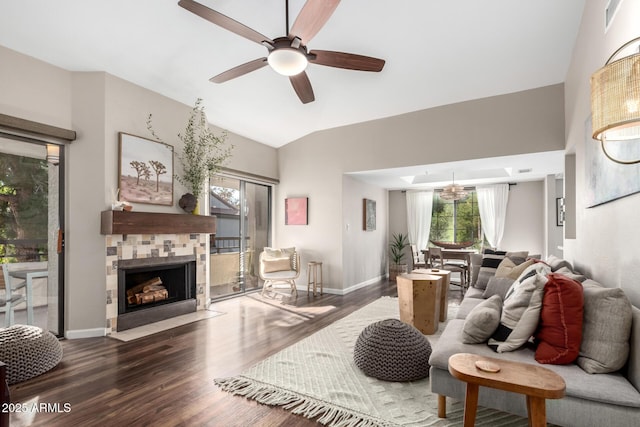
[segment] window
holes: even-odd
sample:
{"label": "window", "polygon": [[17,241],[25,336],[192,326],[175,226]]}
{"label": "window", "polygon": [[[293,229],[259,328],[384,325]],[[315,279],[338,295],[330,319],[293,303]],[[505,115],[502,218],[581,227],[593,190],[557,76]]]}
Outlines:
{"label": "window", "polygon": [[445,200],[440,198],[437,192],[434,193],[430,236],[430,240],[434,241],[462,243],[470,241],[474,242],[474,247],[480,247],[483,239],[480,216],[477,201],[477,195],[475,191],[471,191],[465,199],[454,201]]}
{"label": "window", "polygon": [[210,295],[212,299],[225,298],[231,295],[240,294],[260,288],[262,284],[258,277],[258,257],[264,247],[270,245],[270,223],[271,189],[269,185],[252,182],[233,177],[215,176],[210,181],[209,214],[217,216],[216,235],[212,237],[210,248]]}

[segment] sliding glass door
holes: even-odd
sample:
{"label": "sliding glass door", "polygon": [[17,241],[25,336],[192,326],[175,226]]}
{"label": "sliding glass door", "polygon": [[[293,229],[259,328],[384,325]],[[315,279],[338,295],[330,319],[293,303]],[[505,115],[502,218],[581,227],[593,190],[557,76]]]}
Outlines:
{"label": "sliding glass door", "polygon": [[217,217],[217,233],[212,238],[210,248],[210,295],[212,299],[222,298],[258,289],[262,287],[258,275],[258,257],[264,247],[270,245],[270,210],[271,190],[270,186],[234,178],[215,176],[210,183],[210,214]]}
{"label": "sliding glass door", "polygon": [[6,320],[16,324],[32,324],[59,335],[63,335],[63,247],[61,226],[63,222],[62,207],[63,169],[62,165],[63,159],[57,146],[41,144],[37,141],[19,137],[13,138],[0,137],[0,261],[2,269],[0,276],[0,299],[16,301],[0,313],[0,327],[4,327]]}

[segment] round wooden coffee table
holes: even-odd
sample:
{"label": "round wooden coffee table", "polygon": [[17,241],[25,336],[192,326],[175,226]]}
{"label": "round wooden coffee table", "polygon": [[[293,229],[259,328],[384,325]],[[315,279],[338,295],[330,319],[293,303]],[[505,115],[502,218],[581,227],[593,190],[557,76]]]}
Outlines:
{"label": "round wooden coffee table", "polygon": [[474,426],[477,408],[479,386],[483,386],[526,395],[526,400],[530,427],[546,426],[546,412],[545,399],[558,399],[563,397],[565,393],[565,383],[562,377],[547,368],[535,365],[497,359],[466,353],[459,353],[451,356],[448,361],[449,371],[452,376],[467,383],[464,412],[464,427]]}

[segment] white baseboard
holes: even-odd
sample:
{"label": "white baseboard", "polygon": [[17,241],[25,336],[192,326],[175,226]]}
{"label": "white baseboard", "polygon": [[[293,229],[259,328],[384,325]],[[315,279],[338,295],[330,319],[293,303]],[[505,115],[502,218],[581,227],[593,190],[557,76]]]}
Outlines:
{"label": "white baseboard", "polygon": [[70,339],[78,339],[87,338],[102,337],[107,335],[107,328],[92,328],[94,329],[70,330],[65,331],[65,338]]}
{"label": "white baseboard", "polygon": [[[344,289],[328,288],[324,286],[323,292],[330,294],[341,295],[342,296],[357,290],[373,284],[378,283],[383,280],[386,280],[387,276],[386,275],[382,275],[375,278],[370,279],[366,281],[355,284]],[[306,287],[302,289],[302,290],[298,288],[298,292],[306,291]]]}

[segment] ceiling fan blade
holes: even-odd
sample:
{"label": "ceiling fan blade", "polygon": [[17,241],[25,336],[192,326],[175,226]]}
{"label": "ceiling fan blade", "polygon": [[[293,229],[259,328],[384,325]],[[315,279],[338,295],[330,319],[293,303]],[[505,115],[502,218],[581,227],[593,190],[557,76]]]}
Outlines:
{"label": "ceiling fan blade", "polygon": [[242,64],[217,75],[211,78],[210,81],[214,83],[222,83],[235,78],[256,70],[261,68],[267,65],[267,59],[268,58],[264,57]]}
{"label": "ceiling fan blade", "polygon": [[311,84],[306,73],[304,71],[296,75],[289,77],[291,83],[296,93],[303,104],[313,102],[315,98]]}
{"label": "ceiling fan blade", "polygon": [[264,41],[265,41],[271,44],[274,42],[269,38],[254,30],[218,12],[192,0],[179,0],[178,5],[191,12],[227,30],[262,45]]}
{"label": "ceiling fan blade", "polygon": [[309,62],[320,65],[353,70],[379,72],[382,70],[385,64],[385,60],[361,55],[339,52],[319,50],[314,50],[309,53]]}
{"label": "ceiling fan blade", "polygon": [[340,0],[308,0],[303,7],[296,19],[289,32],[290,39],[297,37],[301,39],[303,45],[307,45],[310,40],[316,35],[329,19],[340,2]]}

